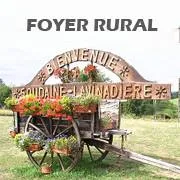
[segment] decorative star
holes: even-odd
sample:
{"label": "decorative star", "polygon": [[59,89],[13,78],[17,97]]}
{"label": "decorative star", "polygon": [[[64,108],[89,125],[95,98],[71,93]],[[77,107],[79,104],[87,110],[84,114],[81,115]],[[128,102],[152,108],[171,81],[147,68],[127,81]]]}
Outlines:
{"label": "decorative star", "polygon": [[156,89],[156,96],[158,96],[160,98],[165,97],[167,93],[167,89],[165,87],[161,86],[160,85],[159,89]]}
{"label": "decorative star", "polygon": [[43,83],[45,82],[46,78],[46,76],[44,72],[42,70],[38,75],[38,80]]}
{"label": "decorative star", "polygon": [[18,99],[19,98],[21,97],[21,93],[20,89],[16,89],[14,93],[13,91],[13,96]]}
{"label": "decorative star", "polygon": [[129,72],[128,66],[123,66],[121,70],[120,71],[120,76],[125,77],[127,77]]}

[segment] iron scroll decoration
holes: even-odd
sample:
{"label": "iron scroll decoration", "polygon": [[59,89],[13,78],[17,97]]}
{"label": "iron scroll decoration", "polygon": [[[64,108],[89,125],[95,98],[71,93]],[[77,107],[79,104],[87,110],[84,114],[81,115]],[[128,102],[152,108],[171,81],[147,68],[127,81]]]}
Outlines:
{"label": "iron scroll decoration", "polygon": [[[70,94],[75,96],[84,93],[90,93],[95,95],[99,95],[103,99],[170,99],[171,95],[171,88],[170,84],[159,84],[151,82],[146,80],[130,65],[126,61],[120,57],[109,52],[102,51],[98,50],[81,48],[83,49],[75,49],[56,56],[47,63],[37,74],[30,83],[23,87],[16,87],[12,89],[14,97],[18,98],[24,95],[29,94],[33,94],[39,97],[48,98]],[[98,64],[113,72],[115,74],[121,79],[122,83],[67,83],[52,85],[44,85],[48,78],[53,75],[54,71],[59,68],[61,68],[75,62],[79,62],[80,61],[89,62]]]}

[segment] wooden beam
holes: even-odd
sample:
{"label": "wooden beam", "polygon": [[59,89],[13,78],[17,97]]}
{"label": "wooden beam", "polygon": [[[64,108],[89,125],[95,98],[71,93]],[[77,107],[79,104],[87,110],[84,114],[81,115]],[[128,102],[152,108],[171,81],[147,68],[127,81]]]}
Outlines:
{"label": "wooden beam", "polygon": [[175,165],[170,163],[165,162],[161,160],[156,159],[143,155],[133,152],[125,150],[124,149],[124,153],[127,155],[128,153],[128,158],[144,163],[159,167],[165,169],[175,172],[180,174],[180,166]]}
{"label": "wooden beam", "polygon": [[89,145],[95,145],[95,146],[100,148],[111,152],[124,157],[127,158],[138,161],[144,163],[159,167],[165,169],[175,172],[180,174],[180,166],[179,166],[169,163],[156,159],[143,155],[130,151],[127,150],[123,148],[120,148],[116,146],[109,144],[108,143],[103,141],[100,139],[86,139],[85,142],[87,141]]}
{"label": "wooden beam", "polygon": [[14,97],[19,98],[23,96],[23,95],[32,94],[40,98],[46,99],[49,98],[55,98],[59,96],[67,95],[76,96],[86,93],[87,95],[87,93],[98,96],[103,99],[120,99],[118,100],[127,99],[170,99],[171,95],[171,88],[170,84],[161,84],[145,82],[130,82],[128,83],[68,83],[51,85],[33,86],[16,87],[12,89],[12,93]]}

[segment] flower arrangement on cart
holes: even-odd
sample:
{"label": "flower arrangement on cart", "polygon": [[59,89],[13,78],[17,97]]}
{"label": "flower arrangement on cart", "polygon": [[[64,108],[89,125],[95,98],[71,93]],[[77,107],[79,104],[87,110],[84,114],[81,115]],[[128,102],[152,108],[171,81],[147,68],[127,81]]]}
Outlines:
{"label": "flower arrangement on cart", "polygon": [[[33,95],[28,95],[24,96],[19,99],[12,98],[8,98],[5,102],[8,108],[11,108],[14,112],[18,112],[22,116],[31,116],[35,118],[38,117],[54,118],[61,121],[61,117],[68,121],[73,121],[73,113],[96,112],[97,110],[97,105],[100,101],[100,98],[98,96],[94,96],[89,94],[85,94],[78,97],[70,97],[66,96],[58,97],[55,99],[46,99],[38,98]],[[50,152],[58,153],[65,156],[71,156],[74,152],[79,150],[78,141],[76,136],[65,133],[53,138],[48,138],[38,131],[34,130],[30,130],[30,131],[23,134],[17,134],[14,136],[14,140],[17,147],[22,151],[28,151],[32,153],[43,150]],[[47,168],[50,167],[46,165]]]}
{"label": "flower arrangement on cart", "polygon": [[[79,96],[73,97],[65,96],[53,98],[40,98],[31,94],[29,95],[25,95],[18,99],[14,98],[7,98],[5,102],[6,106],[14,112],[17,112],[20,117],[26,117],[25,119],[29,119],[27,117],[31,117],[35,120],[38,119],[41,123],[41,118],[47,119],[62,120],[67,120],[67,122],[72,123],[74,113],[93,113],[98,111],[98,105],[100,101],[100,97],[89,94],[83,94]],[[14,140],[16,145],[21,151],[25,151],[31,154],[36,153],[34,152],[44,151],[51,154],[54,153],[69,157],[73,157],[73,154],[78,154],[75,152],[79,152],[79,141],[74,134],[63,133],[58,136],[48,137],[43,134],[35,129],[31,130],[22,134],[18,133],[16,129],[12,129],[10,133]],[[63,83],[76,82],[90,82],[97,81],[99,73],[95,65],[90,64],[85,67],[81,72],[77,66],[71,70],[64,68],[60,68],[54,71],[54,76],[60,79]],[[41,167],[41,172],[47,174],[52,172],[51,163],[43,163],[39,166]]]}
{"label": "flower arrangement on cart", "polygon": [[6,99],[5,103],[8,108],[15,112],[19,112],[21,116],[22,115],[28,116],[29,115],[36,116],[57,117],[63,117],[67,119],[68,120],[72,120],[72,113],[75,112],[86,112],[90,111],[95,112],[96,110],[97,105],[99,104],[100,100],[99,96],[95,96],[90,94],[82,94],[82,95],[75,97],[70,97],[66,96],[58,97],[55,99],[46,99],[38,98],[33,95],[26,95],[19,99],[15,99],[14,97]]}

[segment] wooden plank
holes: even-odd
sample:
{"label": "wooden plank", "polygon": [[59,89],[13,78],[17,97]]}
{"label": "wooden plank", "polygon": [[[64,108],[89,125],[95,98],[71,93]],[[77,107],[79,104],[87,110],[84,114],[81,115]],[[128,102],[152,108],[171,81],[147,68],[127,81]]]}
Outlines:
{"label": "wooden plank", "polygon": [[171,88],[170,84],[160,84],[145,82],[132,82],[128,83],[68,83],[51,85],[33,86],[16,87],[12,89],[12,93],[14,97],[19,98],[24,95],[31,94],[33,94],[38,97],[46,99],[47,98],[55,98],[59,96],[67,95],[76,96],[86,93],[88,93],[94,95],[99,96],[103,99],[170,99],[171,95]]}
{"label": "wooden plank", "polygon": [[96,145],[97,147],[111,152],[125,157],[131,159],[144,163],[159,167],[165,169],[178,173],[180,173],[180,166],[179,166],[169,163],[159,160],[143,155],[130,151],[123,149],[113,145],[107,143],[102,141],[101,139],[88,139],[88,144]]}
{"label": "wooden plank", "polygon": [[124,152],[127,156],[128,154],[128,158],[144,163],[159,167],[165,169],[175,172],[180,174],[180,166],[175,165],[170,163],[165,162],[161,160],[156,159],[143,155],[133,152],[125,150]]}

